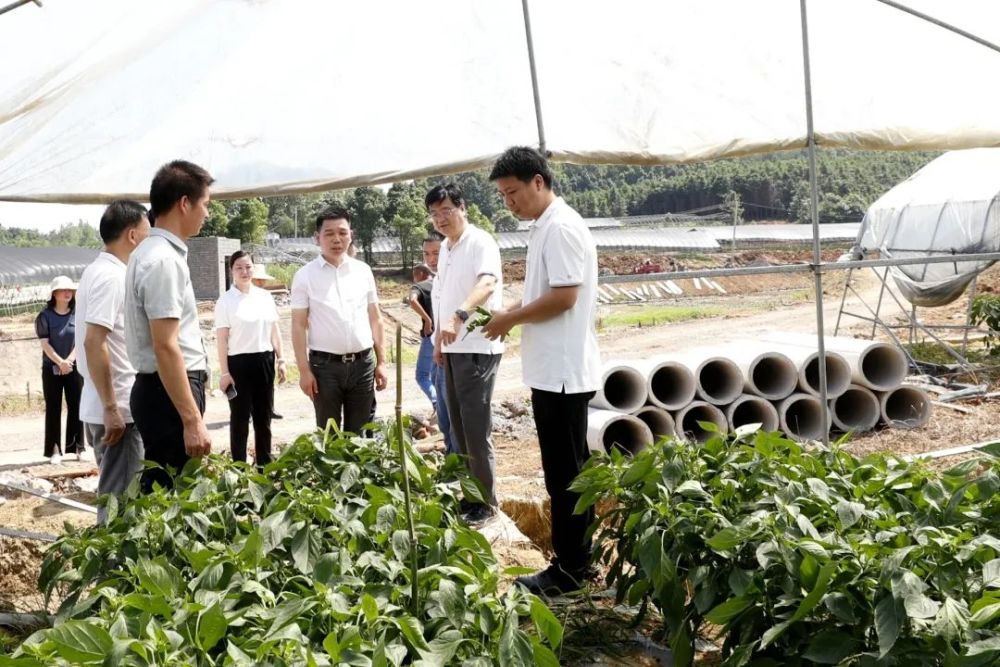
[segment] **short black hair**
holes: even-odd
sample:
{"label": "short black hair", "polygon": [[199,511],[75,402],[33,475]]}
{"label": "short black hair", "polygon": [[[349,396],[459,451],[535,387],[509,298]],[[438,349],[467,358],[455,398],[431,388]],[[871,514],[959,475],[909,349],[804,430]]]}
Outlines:
{"label": "short black hair", "polygon": [[426,243],[442,243],[443,239],[442,235],[435,231],[423,239],[421,243],[422,245]]}
{"label": "short black hair", "polygon": [[230,256],[228,265],[230,270],[231,271],[236,261],[241,258],[246,257],[250,259],[251,263],[253,263],[253,258],[251,254],[246,252],[242,250],[237,250]]}
{"label": "short black hair", "polygon": [[118,240],[127,229],[133,228],[139,224],[143,218],[147,216],[147,210],[140,203],[130,200],[115,200],[110,203],[102,215],[99,226],[100,235],[105,245]]}
{"label": "short black hair", "polygon": [[424,201],[425,207],[429,210],[432,205],[442,202],[446,199],[450,200],[455,207],[464,207],[465,201],[462,191],[455,183],[449,183],[445,185],[438,185],[432,188],[427,194]]}
{"label": "short black hair", "polygon": [[186,196],[189,200],[193,202],[201,198],[215,181],[204,168],[183,160],[175,160],[161,167],[157,172],[152,181],[150,191],[150,202],[153,213],[154,219],[170,211],[176,203]]}
{"label": "short black hair", "polygon": [[489,175],[489,180],[494,181],[498,179],[512,176],[525,183],[530,182],[537,175],[541,175],[546,185],[550,190],[553,186],[553,176],[546,159],[540,152],[530,147],[516,146],[507,149],[496,161]]}
{"label": "short black hair", "polygon": [[425,264],[418,264],[412,268],[412,273],[416,274],[419,273],[429,276],[434,274],[429,267]]}
{"label": "short black hair", "polygon": [[316,232],[318,232],[322,229],[323,223],[327,220],[332,220],[345,219],[350,227],[351,221],[351,214],[345,207],[331,207],[318,214],[315,223]]}

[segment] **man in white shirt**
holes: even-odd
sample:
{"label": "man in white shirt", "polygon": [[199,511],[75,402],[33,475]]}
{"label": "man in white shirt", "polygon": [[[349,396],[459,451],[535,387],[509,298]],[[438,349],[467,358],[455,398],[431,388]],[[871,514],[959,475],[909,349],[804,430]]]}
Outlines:
{"label": "man in white shirt", "polygon": [[520,577],[515,581],[536,594],[560,594],[578,589],[590,576],[591,543],[585,534],[594,517],[593,509],[581,515],[573,512],[579,496],[568,488],[590,456],[586,440],[588,404],[600,384],[600,358],[594,325],[597,279],[596,246],[580,215],[552,192],[553,177],[544,157],[532,148],[517,147],[507,150],[495,164],[490,175],[509,210],[520,219],[534,219],[529,238],[524,289],[521,306],[494,315],[483,331],[490,340],[505,337],[513,326],[523,325],[521,344],[522,371],[525,383],[531,388],[533,412],[541,453],[543,470],[550,499],[553,550],[556,555],[548,568],[530,576]]}
{"label": "man in white shirt", "polygon": [[[102,215],[99,228],[105,246],[103,252],[83,271],[76,296],[76,335],[77,367],[84,380],[80,411],[87,438],[96,455],[99,468],[98,494],[122,494],[141,471],[144,452],[142,440],[132,418],[129,401],[136,373],[128,358],[125,331],[125,285],[127,262],[134,249],[149,235],[150,227],[145,207],[135,201],[119,200],[111,203]],[[98,523],[104,523],[107,516],[106,504],[101,503],[98,509]]]}
{"label": "man in white shirt", "polygon": [[300,388],[313,402],[318,426],[324,429],[331,418],[344,431],[359,433],[371,417],[376,390],[381,391],[388,385],[383,349],[383,330],[375,281],[369,265],[349,256],[352,237],[349,211],[335,207],[317,216],[315,239],[320,248],[320,255],[295,273],[291,292],[293,348],[300,373]]}
{"label": "man in white shirt", "polygon": [[468,222],[462,193],[455,184],[431,188],[425,198],[425,204],[438,231],[445,235],[439,256],[437,287],[440,299],[435,308],[435,361],[444,368],[446,375],[446,398],[452,439],[460,454],[466,457],[471,472],[484,486],[486,503],[470,506],[465,518],[470,523],[484,522],[496,513],[495,458],[492,437],[492,399],[496,376],[504,348],[503,342],[487,340],[479,329],[467,332],[467,322],[477,307],[482,306],[491,311],[502,306],[502,268],[499,247],[491,235]]}
{"label": "man in white shirt", "polygon": [[146,459],[160,465],[156,468],[147,468],[142,475],[142,489],[149,492],[156,483],[165,488],[173,486],[173,474],[180,473],[191,458],[199,458],[211,452],[211,439],[203,418],[208,365],[187,258],[187,239],[198,234],[209,214],[210,188],[214,180],[203,167],[178,159],[161,167],[153,179],[150,190],[151,216],[155,218],[155,227],[130,257],[126,274],[125,312],[128,356],[137,373],[129,401],[132,415],[143,440]]}

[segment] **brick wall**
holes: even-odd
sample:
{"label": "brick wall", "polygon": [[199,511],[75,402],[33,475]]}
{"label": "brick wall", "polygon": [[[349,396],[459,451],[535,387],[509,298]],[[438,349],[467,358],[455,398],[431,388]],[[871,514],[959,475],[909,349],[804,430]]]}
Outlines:
{"label": "brick wall", "polygon": [[227,283],[226,261],[231,254],[240,249],[240,240],[218,237],[196,237],[188,240],[188,263],[196,299],[201,300],[217,300],[226,289]]}

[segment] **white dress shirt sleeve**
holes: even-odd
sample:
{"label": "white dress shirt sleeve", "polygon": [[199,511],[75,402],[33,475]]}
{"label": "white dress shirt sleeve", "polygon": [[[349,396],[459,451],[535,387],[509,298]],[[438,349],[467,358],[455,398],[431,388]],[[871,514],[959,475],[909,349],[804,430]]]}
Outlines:
{"label": "white dress shirt sleeve", "polygon": [[583,283],[586,264],[586,248],[580,235],[571,227],[567,225],[561,225],[556,229],[552,230],[543,249],[544,262],[548,273],[547,279],[550,287],[560,287],[577,286]]}
{"label": "white dress shirt sleeve", "polygon": [[297,271],[293,277],[291,293],[291,309],[309,309],[309,296],[307,270],[307,265]]}
{"label": "white dress shirt sleeve", "polygon": [[231,326],[226,296],[224,294],[216,303],[214,313],[215,329],[229,328]]}

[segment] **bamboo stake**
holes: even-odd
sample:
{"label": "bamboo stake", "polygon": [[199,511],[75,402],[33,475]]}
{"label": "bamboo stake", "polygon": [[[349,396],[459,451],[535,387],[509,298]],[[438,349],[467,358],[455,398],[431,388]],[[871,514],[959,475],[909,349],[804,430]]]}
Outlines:
{"label": "bamboo stake", "polygon": [[419,612],[417,544],[415,534],[409,477],[406,462],[406,457],[402,415],[402,329],[401,324],[397,322],[396,329],[396,395],[395,414],[396,420],[395,427],[404,484],[404,502],[406,511],[407,525],[410,541],[412,615],[417,617]]}

